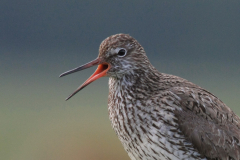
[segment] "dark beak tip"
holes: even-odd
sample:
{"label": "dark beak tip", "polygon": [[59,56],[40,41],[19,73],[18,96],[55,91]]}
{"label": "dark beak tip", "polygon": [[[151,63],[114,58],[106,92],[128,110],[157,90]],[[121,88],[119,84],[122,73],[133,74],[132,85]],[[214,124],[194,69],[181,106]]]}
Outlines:
{"label": "dark beak tip", "polygon": [[68,101],[71,97],[70,96],[66,98],[65,101]]}
{"label": "dark beak tip", "polygon": [[64,73],[60,74],[59,77],[60,78],[66,75],[67,75],[65,71]]}

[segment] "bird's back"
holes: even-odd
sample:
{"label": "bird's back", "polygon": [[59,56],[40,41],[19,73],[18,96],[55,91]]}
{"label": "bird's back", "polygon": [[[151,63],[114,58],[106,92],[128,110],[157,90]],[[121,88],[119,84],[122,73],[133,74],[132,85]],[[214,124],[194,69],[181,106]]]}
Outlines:
{"label": "bird's back", "polygon": [[178,119],[178,123],[180,128],[183,133],[187,138],[198,150],[202,154],[209,158],[229,159],[233,159],[237,160],[240,159],[240,142],[239,144],[240,136],[240,120],[238,116],[227,106],[219,99],[215,96],[209,92],[201,88],[176,87],[169,89],[180,98],[179,102],[182,110],[175,110],[175,114]]}
{"label": "bird's back", "polygon": [[[183,133],[193,145],[197,148],[199,152],[207,157],[211,158],[228,159],[232,158],[237,160],[240,159],[240,119],[230,108],[214,95],[208,91],[188,81],[184,81],[181,85],[172,87],[167,89],[179,97],[179,101],[181,110],[175,110],[175,115],[177,116],[178,122],[180,128]],[[170,76],[173,82],[178,81],[179,77],[174,76]],[[170,77],[166,73],[164,77]]]}

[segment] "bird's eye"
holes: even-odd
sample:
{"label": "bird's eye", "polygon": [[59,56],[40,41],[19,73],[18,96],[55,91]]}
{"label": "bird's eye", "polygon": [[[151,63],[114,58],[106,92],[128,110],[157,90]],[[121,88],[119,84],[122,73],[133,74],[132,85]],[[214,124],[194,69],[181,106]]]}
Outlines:
{"label": "bird's eye", "polygon": [[118,56],[120,57],[124,57],[126,54],[126,50],[124,49],[120,49],[118,52]]}

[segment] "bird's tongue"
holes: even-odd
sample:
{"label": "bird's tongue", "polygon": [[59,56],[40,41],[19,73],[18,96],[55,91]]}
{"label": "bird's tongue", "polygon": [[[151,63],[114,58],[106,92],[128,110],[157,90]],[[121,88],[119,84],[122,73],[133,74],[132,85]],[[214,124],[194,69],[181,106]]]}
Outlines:
{"label": "bird's tongue", "polygon": [[74,92],[67,98],[65,99],[67,100],[69,99],[85,87],[94,81],[104,76],[106,76],[106,74],[110,67],[109,66],[107,63],[102,63],[104,64],[99,64],[98,67],[94,73],[79,87],[78,87],[76,91]]}

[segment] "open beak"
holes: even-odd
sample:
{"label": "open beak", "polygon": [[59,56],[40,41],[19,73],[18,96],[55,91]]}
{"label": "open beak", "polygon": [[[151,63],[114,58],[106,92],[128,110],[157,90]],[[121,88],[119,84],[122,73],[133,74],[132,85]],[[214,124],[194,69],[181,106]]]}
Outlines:
{"label": "open beak", "polygon": [[76,91],[74,92],[67,98],[65,99],[67,100],[69,99],[85,87],[94,81],[102,77],[107,75],[107,71],[109,70],[110,66],[108,63],[102,63],[100,58],[98,58],[86,64],[71,70],[65,72],[60,75],[59,77],[62,77],[72,73],[80,71],[93,66],[98,65],[98,67],[94,73],[79,87],[78,87]]}

